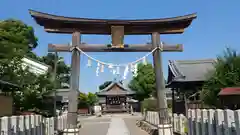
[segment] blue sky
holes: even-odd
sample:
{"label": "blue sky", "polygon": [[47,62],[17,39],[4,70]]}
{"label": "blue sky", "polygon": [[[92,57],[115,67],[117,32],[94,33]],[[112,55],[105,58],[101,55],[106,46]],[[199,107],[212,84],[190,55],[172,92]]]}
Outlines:
{"label": "blue sky", "polygon": [[[47,54],[47,43],[69,43],[71,40],[71,35],[57,34],[49,34],[45,32],[42,27],[38,26],[30,16],[27,9],[30,9],[60,15],[75,17],[102,18],[125,19],[137,19],[154,18],[171,17],[188,14],[196,12],[198,17],[186,31],[183,35],[165,35],[161,36],[161,40],[170,44],[184,43],[184,51],[175,53],[163,53],[163,59],[164,75],[167,76],[167,68],[168,60],[180,60],[197,59],[214,58],[222,52],[227,45],[239,51],[240,39],[240,7],[239,9],[240,1],[238,0],[233,0],[229,1],[223,0],[201,0],[197,1],[191,0],[141,0],[122,0],[118,1],[110,0],[20,0],[1,0],[0,5],[0,20],[11,18],[19,19],[28,24],[34,27],[36,36],[39,38],[39,45],[34,51],[40,56]],[[86,68],[87,58],[83,56],[81,60],[80,91],[85,92],[92,92],[96,91],[98,86],[105,81],[114,79],[114,77],[110,72],[105,72],[96,77],[95,72],[96,65],[91,68]],[[113,63],[124,63],[133,61],[147,53],[88,53],[92,56],[100,60]],[[109,36],[94,36],[84,35],[81,40],[87,43],[105,44],[110,42]],[[125,43],[131,44],[145,43],[150,41],[150,36],[125,36]],[[63,56],[67,64],[70,64],[70,53],[62,53],[59,55]],[[126,84],[131,78],[130,74],[125,82]],[[153,57],[148,57],[149,61],[151,61]]]}

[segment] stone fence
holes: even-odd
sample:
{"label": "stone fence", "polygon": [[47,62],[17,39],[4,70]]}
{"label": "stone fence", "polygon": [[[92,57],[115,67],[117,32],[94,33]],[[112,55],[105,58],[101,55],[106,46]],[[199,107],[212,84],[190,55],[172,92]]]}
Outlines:
{"label": "stone fence", "polygon": [[[192,135],[240,135],[240,110],[232,111],[234,110],[228,110],[215,109],[217,110],[210,109],[206,110],[206,109],[199,110],[201,109],[191,110],[192,109],[188,110],[188,118],[182,114],[178,115],[179,114],[174,114],[172,120],[173,132],[177,133],[181,135],[187,135],[185,134]],[[158,125],[158,116],[157,112],[148,111],[145,115],[145,120],[149,123],[154,125]]]}
{"label": "stone fence", "polygon": [[188,111],[189,131],[189,135],[207,135],[205,134],[212,135],[240,135],[240,123],[239,125],[240,119],[240,110],[233,111],[231,110],[224,110],[218,109],[214,110],[210,109],[206,110],[204,109],[202,110],[199,109],[195,110],[190,110]]}
{"label": "stone fence", "polygon": [[[186,133],[186,126],[184,126],[188,123],[186,123],[187,119],[184,115],[181,114],[181,115],[174,114],[174,119],[175,120],[171,119],[173,124],[172,123],[173,131],[173,132],[183,135]],[[148,122],[149,124],[154,125],[157,127],[159,127],[156,125],[159,125],[159,119],[158,112],[150,111],[148,111],[144,114],[145,118],[144,116],[144,121]],[[169,116],[172,116],[172,114],[169,114]]]}
{"label": "stone fence", "polygon": [[[23,115],[19,116],[3,117],[0,118],[0,131],[1,131],[0,135],[54,135],[54,119],[53,117],[49,118],[45,118],[40,115]],[[57,121],[58,125],[57,128],[58,130],[62,130],[66,128],[67,127],[66,122],[67,124],[67,114],[63,114],[63,115],[57,117]]]}

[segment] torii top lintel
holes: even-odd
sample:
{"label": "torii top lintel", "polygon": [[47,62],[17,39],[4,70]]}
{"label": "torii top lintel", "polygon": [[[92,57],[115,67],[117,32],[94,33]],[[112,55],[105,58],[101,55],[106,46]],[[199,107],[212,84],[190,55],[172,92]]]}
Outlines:
{"label": "torii top lintel", "polygon": [[173,18],[151,19],[126,20],[102,19],[79,18],[59,16],[40,12],[32,10],[29,10],[29,11],[31,15],[39,25],[44,27],[45,31],[51,33],[72,33],[75,31],[80,31],[82,35],[83,34],[97,34],[110,35],[111,33],[111,26],[124,26],[124,35],[141,35],[150,34],[154,32],[158,32],[161,34],[178,34],[183,33],[185,28],[187,28],[196,17],[197,17],[195,13],[183,16],[173,17]]}

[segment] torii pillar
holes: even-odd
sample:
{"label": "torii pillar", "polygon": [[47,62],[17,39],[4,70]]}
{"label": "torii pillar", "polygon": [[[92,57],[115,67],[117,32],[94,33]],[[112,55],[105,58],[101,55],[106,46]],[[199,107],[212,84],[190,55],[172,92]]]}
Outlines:
{"label": "torii pillar", "polygon": [[[167,109],[167,104],[165,92],[165,82],[163,73],[162,58],[161,50],[159,49],[157,49],[157,50],[153,52],[153,61],[155,74],[156,82],[157,97],[158,103],[158,108],[161,114],[162,111]],[[155,32],[151,34],[152,41],[152,45],[155,49],[157,47],[161,48],[160,38],[160,34],[156,32]]]}
{"label": "torii pillar", "polygon": [[68,129],[77,129],[77,122],[78,116],[77,112],[78,106],[78,93],[79,89],[80,67],[80,53],[75,47],[79,45],[80,45],[81,41],[80,34],[81,33],[77,31],[72,34],[72,49],[71,68],[70,88],[70,91],[68,99],[69,100],[68,107],[68,111],[67,118],[68,116],[67,123]]}
{"label": "torii pillar", "polygon": [[155,32],[151,34],[152,40],[152,45],[154,48],[156,47],[160,48],[153,52],[153,61],[155,74],[156,82],[157,100],[159,120],[158,130],[158,134],[161,135],[172,135],[173,133],[172,129],[171,118],[169,117],[167,103],[165,88],[165,82],[163,73],[162,58],[162,53],[161,55],[163,45],[161,45],[160,40],[160,34],[157,32]]}

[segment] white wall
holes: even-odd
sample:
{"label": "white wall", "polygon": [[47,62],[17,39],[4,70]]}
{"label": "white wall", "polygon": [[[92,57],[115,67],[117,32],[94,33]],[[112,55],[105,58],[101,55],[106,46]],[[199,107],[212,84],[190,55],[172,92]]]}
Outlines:
{"label": "white wall", "polygon": [[29,71],[38,75],[44,74],[47,73],[47,72],[49,68],[50,67],[46,65],[46,64],[34,61],[28,58],[23,58],[22,61],[22,67],[24,68],[29,67]]}

